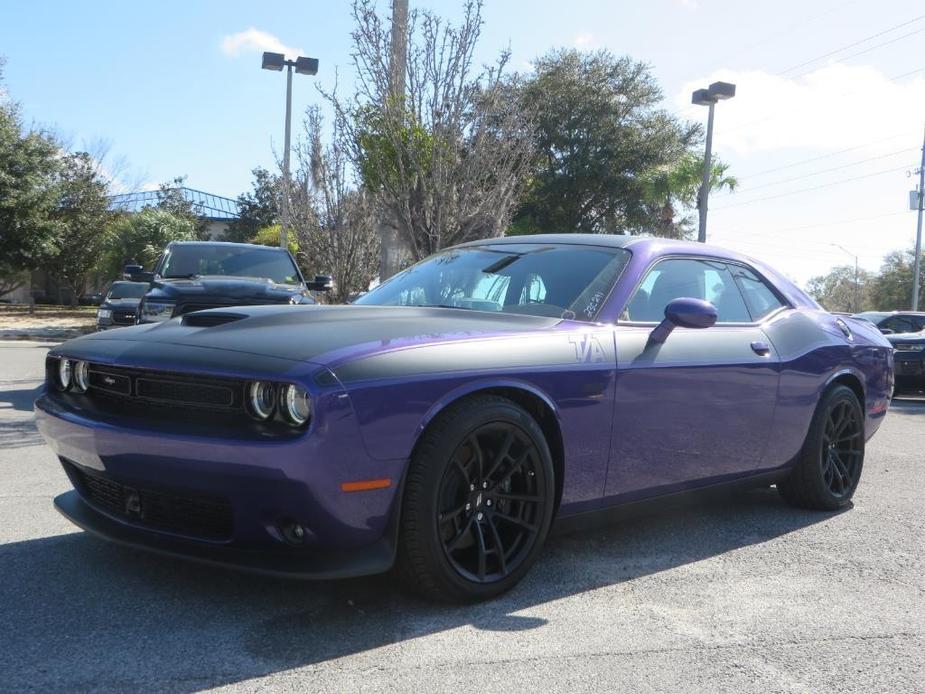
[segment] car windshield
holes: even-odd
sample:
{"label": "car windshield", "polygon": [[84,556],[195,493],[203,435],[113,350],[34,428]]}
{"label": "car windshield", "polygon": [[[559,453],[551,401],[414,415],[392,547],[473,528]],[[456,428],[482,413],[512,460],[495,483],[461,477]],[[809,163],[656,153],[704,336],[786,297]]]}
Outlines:
{"label": "car windshield", "polygon": [[147,283],[135,282],[115,282],[111,287],[106,298],[115,300],[128,298],[135,299],[141,299],[150,287]]}
{"label": "car windshield", "polygon": [[228,276],[267,279],[279,284],[295,284],[300,281],[298,272],[290,256],[281,250],[255,246],[229,246],[201,244],[171,246],[167,251],[161,265],[160,274],[162,278],[191,278],[209,275],[214,276]]}
{"label": "car windshield", "polygon": [[355,303],[370,305],[436,306],[473,310],[540,315],[590,321],[594,319],[629,257],[629,252],[619,248],[573,245],[524,244],[487,245],[453,249],[436,254],[402,272],[358,299]]}

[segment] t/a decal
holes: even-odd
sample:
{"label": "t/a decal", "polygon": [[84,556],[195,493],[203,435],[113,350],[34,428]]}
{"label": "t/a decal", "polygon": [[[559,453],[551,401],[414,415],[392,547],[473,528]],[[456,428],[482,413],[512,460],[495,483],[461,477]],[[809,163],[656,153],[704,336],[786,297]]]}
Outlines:
{"label": "t/a decal", "polygon": [[596,335],[589,334],[579,336],[575,335],[569,337],[570,343],[574,346],[576,362],[581,363],[601,363],[606,361],[605,351]]}

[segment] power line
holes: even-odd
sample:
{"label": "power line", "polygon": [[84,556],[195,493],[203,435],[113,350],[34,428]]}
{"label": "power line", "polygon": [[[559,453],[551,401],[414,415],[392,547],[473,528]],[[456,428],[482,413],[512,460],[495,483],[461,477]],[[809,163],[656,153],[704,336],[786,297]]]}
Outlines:
{"label": "power line", "polygon": [[801,193],[813,191],[854,181],[891,173],[908,169],[908,165],[897,168],[879,171],[854,177],[807,188],[800,189],[779,194],[740,202],[715,208],[717,210],[728,209],[757,202],[766,201]]}
{"label": "power line", "polygon": [[759,171],[743,175],[742,178],[755,178],[770,173],[833,157],[842,154],[903,137],[911,137],[912,133],[904,133],[902,134],[896,134],[870,142],[850,147],[826,154]]}
{"label": "power line", "polygon": [[[925,27],[921,28],[885,42],[851,54],[839,58],[840,61],[845,61],[868,53],[893,44],[897,42],[921,33],[925,31]],[[808,70],[797,74],[791,77],[792,80],[814,71],[817,68],[812,68]]]}
{"label": "power line", "polygon": [[775,74],[783,75],[791,71],[805,66],[849,49],[889,33],[903,27],[925,19],[925,15],[921,15],[866,37],[847,45],[785,69]]}
{"label": "power line", "polygon": [[792,177],[745,188],[744,190],[748,192],[764,188],[783,184],[841,170],[845,168],[862,164],[918,150],[918,148],[906,148],[886,154],[879,155],[829,168],[808,173]]}

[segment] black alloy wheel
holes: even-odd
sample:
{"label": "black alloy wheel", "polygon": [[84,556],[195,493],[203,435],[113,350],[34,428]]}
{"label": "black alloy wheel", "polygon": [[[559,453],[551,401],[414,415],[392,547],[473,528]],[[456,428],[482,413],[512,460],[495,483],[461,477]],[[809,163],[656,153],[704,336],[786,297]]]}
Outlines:
{"label": "black alloy wheel", "polygon": [[825,423],[820,460],[822,467],[823,478],[833,496],[840,499],[852,493],[857,483],[863,457],[863,428],[860,421],[858,408],[849,401],[844,400],[837,403],[830,411]]}
{"label": "black alloy wheel", "polygon": [[783,498],[792,505],[803,508],[832,511],[847,507],[858,485],[862,472],[865,448],[864,412],[855,391],[845,385],[835,384],[822,394],[802,449],[786,477],[777,483],[778,490]]}
{"label": "black alloy wheel", "polygon": [[501,580],[519,567],[529,553],[539,533],[547,499],[545,475],[536,475],[541,464],[539,452],[527,434],[511,423],[496,422],[481,426],[470,434],[455,451],[443,475],[437,521],[446,558],[460,575],[473,582],[486,583]]}
{"label": "black alloy wheel", "polygon": [[461,602],[489,599],[507,591],[523,578],[538,555],[551,525],[555,501],[555,480],[551,452],[538,421],[519,405],[498,395],[477,395],[466,398],[445,409],[426,429],[416,447],[406,477],[401,511],[397,566],[407,582],[430,599]]}

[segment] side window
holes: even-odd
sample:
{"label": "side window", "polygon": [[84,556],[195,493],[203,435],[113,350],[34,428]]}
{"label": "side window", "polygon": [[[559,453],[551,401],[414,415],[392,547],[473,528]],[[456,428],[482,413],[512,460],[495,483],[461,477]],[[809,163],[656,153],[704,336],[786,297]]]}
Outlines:
{"label": "side window", "polygon": [[880,323],[880,327],[889,329],[896,333],[914,332],[915,331],[911,320],[907,317],[896,316],[889,318]]}
{"label": "side window", "polygon": [[732,265],[731,269],[738,282],[747,303],[753,320],[759,321],[781,308],[786,306],[766,283],[755,273],[751,270],[742,266]]}
{"label": "side window", "polygon": [[667,259],[658,263],[651,269],[630,301],[624,313],[623,320],[650,322],[660,322],[664,317],[664,309],[672,300],[683,297],[707,300],[716,307],[719,323],[750,322],[751,318],[741,293],[728,267],[720,262],[689,259]]}

